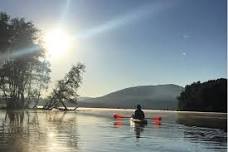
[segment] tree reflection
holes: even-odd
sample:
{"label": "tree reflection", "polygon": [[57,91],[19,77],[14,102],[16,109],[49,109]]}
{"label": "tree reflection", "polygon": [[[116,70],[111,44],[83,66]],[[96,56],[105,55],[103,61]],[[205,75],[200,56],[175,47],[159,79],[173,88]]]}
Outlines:
{"label": "tree reflection", "polygon": [[[30,131],[32,128],[36,128],[40,125],[39,124],[37,120],[36,121],[34,115],[32,119],[34,121],[30,121],[30,115],[29,117],[28,112],[22,111],[15,111],[7,110],[5,113],[5,117],[1,125],[2,130],[0,131],[0,135],[1,141],[5,142],[1,144],[0,150],[1,149],[5,151],[11,151],[24,152],[29,151],[29,144],[28,144],[30,140]],[[36,137],[38,132],[34,132],[33,134],[33,138],[35,135]]]}
{"label": "tree reflection", "polygon": [[215,128],[225,130],[223,131],[227,132],[227,121],[226,114],[222,114],[204,113],[177,113],[177,118],[176,122],[180,124],[182,124],[188,126],[206,127],[209,128]]}
{"label": "tree reflection", "polygon": [[[77,120],[74,112],[65,111],[61,111],[57,110],[58,111],[53,111],[49,112],[49,110],[45,115],[46,119],[51,128],[54,127],[55,129],[51,131],[51,129],[48,133],[50,139],[50,137],[62,136],[63,133],[65,137],[62,137],[64,138],[59,140],[64,140],[64,143],[66,143],[67,147],[70,147],[75,150],[78,150],[78,140],[77,125]],[[54,138],[50,140],[55,140]],[[58,141],[54,141],[52,142],[56,142]]]}
{"label": "tree reflection", "polygon": [[78,142],[77,123],[75,117],[75,113],[45,111],[33,110],[29,110],[25,111],[6,111],[4,116],[0,112],[0,151],[14,151],[18,152],[43,151],[72,151],[78,150]]}
{"label": "tree reflection", "polygon": [[203,113],[202,114],[196,113],[198,114],[192,113],[181,113],[177,114],[177,123],[184,125],[188,127],[183,127],[184,131],[184,138],[189,140],[194,143],[194,142],[205,141],[204,143],[208,143],[222,145],[226,145],[227,138],[226,133],[227,129],[226,128],[226,117],[222,114],[215,115]]}

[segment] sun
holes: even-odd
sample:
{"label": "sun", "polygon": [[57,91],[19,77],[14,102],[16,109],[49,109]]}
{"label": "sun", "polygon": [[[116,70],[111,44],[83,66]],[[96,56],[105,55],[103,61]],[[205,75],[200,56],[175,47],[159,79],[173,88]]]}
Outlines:
{"label": "sun", "polygon": [[65,54],[71,48],[72,44],[70,36],[67,32],[62,29],[55,29],[48,31],[44,36],[44,47],[45,47],[47,51],[47,55],[51,57],[60,57]]}

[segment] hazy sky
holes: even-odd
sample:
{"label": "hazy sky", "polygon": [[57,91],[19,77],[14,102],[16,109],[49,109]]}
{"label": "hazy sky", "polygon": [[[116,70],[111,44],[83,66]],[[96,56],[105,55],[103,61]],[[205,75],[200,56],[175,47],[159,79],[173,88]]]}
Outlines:
{"label": "hazy sky", "polygon": [[226,0],[120,0],[0,0],[0,10],[6,12],[13,17],[24,17],[29,21],[33,21],[36,26],[45,32],[54,28],[60,27],[68,31],[74,38],[73,47],[61,57],[52,60],[52,83],[63,77],[64,73],[68,71],[72,64],[82,61],[86,66],[86,71],[80,93],[83,96],[99,96],[120,89],[132,86],[143,85],[151,85],[171,83],[184,86],[198,80],[203,81],[223,77],[227,77],[226,73],[227,65],[226,45],[227,41],[226,36],[227,20],[226,13]]}

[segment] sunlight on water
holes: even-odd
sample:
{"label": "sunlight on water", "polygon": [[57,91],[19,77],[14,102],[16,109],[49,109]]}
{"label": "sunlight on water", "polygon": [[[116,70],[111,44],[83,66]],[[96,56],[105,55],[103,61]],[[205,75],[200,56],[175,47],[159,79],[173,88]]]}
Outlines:
{"label": "sunlight on water", "polygon": [[16,151],[21,152],[40,151],[54,152],[58,151],[65,152],[76,151],[80,152],[95,151],[151,151],[185,151],[189,152],[194,151],[206,152],[215,151],[226,151],[227,142],[226,129],[226,114],[191,113],[164,112],[152,111],[146,111],[146,116],[151,117],[157,115],[162,116],[162,121],[159,123],[155,121],[149,120],[147,125],[142,125],[136,126],[130,123],[129,119],[114,120],[112,117],[113,112],[128,115],[132,114],[132,110],[115,110],[81,109],[76,112],[48,111],[37,110],[19,111],[0,111],[0,151],[12,152]]}

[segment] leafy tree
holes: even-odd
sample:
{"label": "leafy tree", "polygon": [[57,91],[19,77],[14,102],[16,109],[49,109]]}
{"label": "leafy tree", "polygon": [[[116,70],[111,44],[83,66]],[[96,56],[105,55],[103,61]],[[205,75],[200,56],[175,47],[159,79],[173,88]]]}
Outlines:
{"label": "leafy tree", "polygon": [[178,98],[179,102],[178,105],[179,110],[198,111],[202,111],[221,112],[227,112],[227,79],[221,79],[223,78],[220,79],[207,81],[202,83],[198,82],[186,86],[184,91],[182,92]]}
{"label": "leafy tree", "polygon": [[0,95],[6,100],[8,108],[24,108],[24,106],[28,105],[29,98],[37,88],[39,93],[43,88],[46,88],[49,80],[50,67],[49,63],[45,59],[45,49],[40,45],[39,36],[39,32],[31,22],[26,22],[24,18],[10,18],[6,13],[0,13],[0,51],[1,57],[0,64]]}
{"label": "leafy tree", "polygon": [[0,64],[3,60],[2,61],[3,57],[3,53],[5,53],[10,44],[10,41],[11,35],[9,21],[10,23],[10,18],[7,14],[3,13],[0,13],[0,34],[1,32],[0,41]]}
{"label": "leafy tree", "polygon": [[67,103],[70,103],[75,105],[75,109],[76,109],[78,94],[77,95],[78,88],[79,88],[82,81],[82,73],[83,73],[85,69],[85,65],[84,65],[80,63],[75,66],[73,65],[69,72],[66,74],[63,80],[58,81],[56,86],[53,90],[50,97],[49,98],[49,102],[43,107],[46,109],[52,109],[53,107],[57,107],[61,105],[63,106],[65,110],[69,110],[67,108]]}

